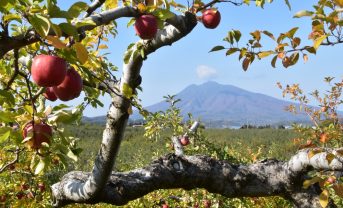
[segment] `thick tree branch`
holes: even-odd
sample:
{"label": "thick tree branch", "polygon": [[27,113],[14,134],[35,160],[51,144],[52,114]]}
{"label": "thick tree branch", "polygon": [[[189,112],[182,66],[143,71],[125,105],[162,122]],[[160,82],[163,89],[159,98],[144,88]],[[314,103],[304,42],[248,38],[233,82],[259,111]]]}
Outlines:
{"label": "thick tree branch", "polygon": [[[292,201],[296,207],[319,207],[318,191],[319,187],[312,186],[307,189],[302,189],[302,183],[305,178],[306,171],[302,171],[302,174],[293,174],[293,163],[295,158],[303,158],[304,150],[295,155],[290,161],[286,162],[270,159],[258,162],[248,165],[236,165],[214,159],[207,156],[179,156],[172,154],[163,157],[153,162],[147,167],[123,173],[117,173],[113,172],[101,193],[98,197],[83,202],[88,203],[96,203],[103,202],[116,205],[124,205],[130,201],[141,197],[153,191],[160,189],[165,189],[182,188],[188,190],[196,188],[204,188],[213,193],[217,193],[229,198],[246,197],[281,196]],[[91,173],[79,172],[71,172],[63,177],[61,183],[69,184],[74,181],[85,182]],[[324,164],[325,158],[318,156],[317,162],[308,164],[303,163],[304,169],[316,169],[321,170],[323,167],[314,164]],[[60,200],[62,205],[73,203],[70,199]],[[52,192],[56,192],[58,187],[54,186]],[[337,170],[339,168],[333,166],[328,168]]]}
{"label": "thick tree branch", "polygon": [[[87,30],[91,30],[98,26],[108,24],[112,21],[119,18],[124,17],[134,17],[139,15],[138,11],[132,7],[122,7],[103,12],[99,14],[92,15],[86,18],[79,20],[82,21],[87,19],[91,19],[96,25],[88,25],[77,28],[80,34]],[[40,37],[32,29],[24,34],[13,37],[10,37],[0,33],[0,59],[9,51],[13,49],[18,49],[36,42],[40,41]],[[55,35],[54,31],[50,29],[49,35]]]}
{"label": "thick tree branch", "polygon": [[[140,78],[140,71],[143,61],[142,57],[132,55],[127,63],[123,67],[123,75],[120,82],[120,92],[122,96],[113,96],[111,105],[107,116],[107,120],[100,149],[96,158],[95,164],[92,171],[85,180],[64,180],[52,186],[54,201],[54,206],[60,206],[72,202],[81,202],[96,201],[103,193],[104,188],[110,176],[123,136],[124,131],[129,117],[130,100],[125,92],[129,88],[134,92],[136,85],[136,80]],[[163,30],[159,30],[155,38],[149,41],[141,41],[134,46],[136,47],[140,44],[144,46],[146,56],[147,55],[164,46],[172,44],[188,34],[197,24],[196,18],[193,14],[187,13],[183,16],[177,16],[173,17],[173,25],[167,25]],[[115,18],[114,14],[110,12],[99,16],[93,20],[98,24],[110,21]],[[120,10],[127,14],[126,10],[131,8],[125,8]]]}
{"label": "thick tree branch", "polygon": [[86,13],[85,17],[89,17],[94,11],[100,7],[101,7],[101,5],[106,1],[104,0],[96,0],[92,2],[89,6],[86,12]]}

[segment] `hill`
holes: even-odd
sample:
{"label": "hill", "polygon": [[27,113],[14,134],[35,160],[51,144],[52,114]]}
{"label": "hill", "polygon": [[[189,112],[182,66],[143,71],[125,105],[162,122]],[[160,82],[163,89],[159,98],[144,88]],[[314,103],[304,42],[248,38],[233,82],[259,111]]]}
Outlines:
{"label": "hill", "polygon": [[[295,115],[289,112],[285,111],[285,107],[293,103],[278,99],[259,93],[255,93],[230,85],[223,85],[212,81],[199,85],[190,85],[176,95],[177,98],[182,100],[176,105],[180,108],[183,115],[187,115],[187,113],[192,113],[195,118],[199,118],[209,126],[214,127],[240,126],[244,124],[261,125],[272,124],[272,125],[283,124],[288,124],[294,122],[307,121],[307,117],[303,115]],[[146,107],[147,110],[154,112],[167,109],[169,104],[163,101],[150,106]],[[137,112],[130,118],[135,120],[141,118]]]}

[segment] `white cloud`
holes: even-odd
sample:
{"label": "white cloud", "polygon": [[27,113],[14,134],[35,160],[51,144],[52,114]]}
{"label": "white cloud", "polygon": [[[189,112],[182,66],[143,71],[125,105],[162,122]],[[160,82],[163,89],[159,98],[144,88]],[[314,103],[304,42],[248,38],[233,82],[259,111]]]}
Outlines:
{"label": "white cloud", "polygon": [[197,65],[196,71],[198,78],[208,80],[215,78],[216,78],[218,73],[217,70],[211,67],[204,65],[199,65],[198,67]]}

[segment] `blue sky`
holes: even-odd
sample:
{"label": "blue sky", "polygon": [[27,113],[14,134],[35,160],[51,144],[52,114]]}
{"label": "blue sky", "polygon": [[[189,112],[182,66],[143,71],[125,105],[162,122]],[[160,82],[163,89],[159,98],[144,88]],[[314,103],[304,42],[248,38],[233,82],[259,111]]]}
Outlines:
{"label": "blue sky", "polygon": [[[266,4],[265,9],[258,8],[253,5],[237,7],[227,3],[218,4],[222,17],[220,25],[214,30],[206,29],[200,22],[194,29],[191,34],[171,46],[165,47],[150,55],[143,65],[141,73],[143,80],[142,84],[143,90],[139,95],[144,106],[150,105],[162,100],[163,95],[175,94],[191,84],[200,84],[210,80],[216,81],[222,84],[230,84],[251,91],[261,93],[282,99],[282,93],[276,86],[277,81],[285,84],[300,83],[304,90],[309,92],[317,89],[321,90],[328,89],[322,80],[326,76],[342,77],[340,56],[343,46],[327,47],[321,47],[316,56],[310,54],[308,63],[299,60],[298,64],[287,69],[283,68],[279,62],[276,69],[272,68],[270,64],[271,58],[264,59],[260,61],[256,60],[249,68],[247,72],[243,71],[237,55],[226,57],[224,52],[207,53],[213,46],[225,44],[222,40],[230,29],[239,29],[243,33],[241,44],[250,37],[249,33],[257,29],[270,31],[277,35],[296,26],[301,27],[297,33],[302,39],[303,44],[308,42],[307,37],[311,29],[311,22],[310,18],[297,19],[291,18],[297,11],[305,9],[311,10],[314,0],[300,1],[291,0],[292,9],[290,12],[283,1],[276,1],[271,4]],[[120,68],[117,75],[121,75],[122,59],[127,45],[140,39],[135,34],[133,27],[126,27],[129,18],[124,18],[118,21],[118,36],[109,42],[109,59]],[[85,116],[92,116],[105,115],[108,109],[109,98],[105,96],[104,101],[105,107],[100,109],[86,108]],[[73,104],[80,101],[76,100],[68,103]],[[69,7],[66,2],[61,7]],[[269,45],[272,49],[276,45]]]}

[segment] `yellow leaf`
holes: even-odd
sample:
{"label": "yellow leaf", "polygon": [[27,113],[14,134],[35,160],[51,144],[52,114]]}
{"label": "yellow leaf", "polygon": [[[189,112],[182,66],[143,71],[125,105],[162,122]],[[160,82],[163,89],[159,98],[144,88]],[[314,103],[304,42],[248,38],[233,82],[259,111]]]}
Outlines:
{"label": "yellow leaf", "polygon": [[105,6],[106,10],[111,9],[117,8],[118,6],[118,0],[109,0],[105,1]]}
{"label": "yellow leaf", "polygon": [[326,155],[326,158],[329,164],[330,164],[335,157],[335,155],[331,153],[330,153]]}
{"label": "yellow leaf", "polygon": [[102,45],[99,45],[98,49],[107,49],[108,47],[108,46],[104,44],[100,44]]}
{"label": "yellow leaf", "polygon": [[308,152],[308,158],[310,159],[315,155],[322,152],[323,151],[319,149],[315,149]]}
{"label": "yellow leaf", "polygon": [[319,197],[319,200],[320,204],[323,208],[327,207],[329,200],[329,192],[327,190],[323,190]]}
{"label": "yellow leaf", "polygon": [[322,181],[323,180],[319,177],[315,177],[308,180],[305,180],[303,183],[303,188],[306,189],[310,186],[318,182]]}
{"label": "yellow leaf", "polygon": [[47,36],[46,39],[50,42],[48,43],[52,44],[55,48],[62,49],[66,48],[66,46],[58,37],[54,36]]}
{"label": "yellow leaf", "polygon": [[73,46],[75,49],[77,57],[78,58],[80,63],[83,64],[85,64],[88,59],[88,52],[84,45],[78,42],[76,42]]}
{"label": "yellow leaf", "polygon": [[318,48],[326,37],[328,36],[325,35],[323,35],[319,37],[314,40],[314,45],[312,46],[316,49],[318,49]]}
{"label": "yellow leaf", "polygon": [[343,0],[335,0],[335,2],[338,6],[343,7]]}
{"label": "yellow leaf", "polygon": [[258,56],[260,59],[268,56],[275,53],[273,52],[275,51],[265,51],[258,53]]}
{"label": "yellow leaf", "polygon": [[146,11],[146,7],[143,3],[139,3],[137,6],[137,10],[138,9],[140,13],[144,13]]}

